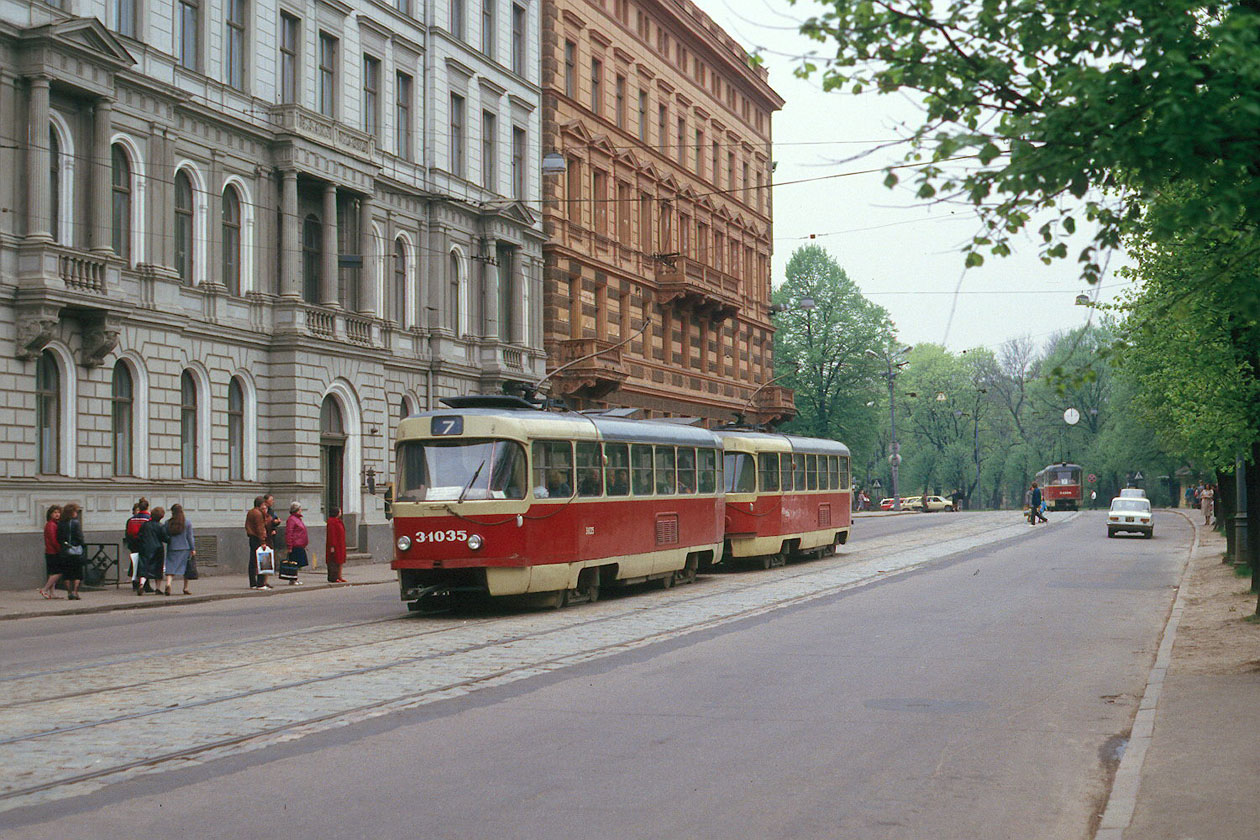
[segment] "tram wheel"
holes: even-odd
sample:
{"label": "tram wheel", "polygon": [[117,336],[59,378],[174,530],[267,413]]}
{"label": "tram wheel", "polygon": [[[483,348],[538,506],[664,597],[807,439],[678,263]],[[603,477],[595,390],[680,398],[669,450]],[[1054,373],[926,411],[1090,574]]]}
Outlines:
{"label": "tram wheel", "polygon": [[697,578],[698,560],[694,557],[689,557],[683,569],[679,570],[674,573],[674,583],[679,584],[687,584],[694,583]]}

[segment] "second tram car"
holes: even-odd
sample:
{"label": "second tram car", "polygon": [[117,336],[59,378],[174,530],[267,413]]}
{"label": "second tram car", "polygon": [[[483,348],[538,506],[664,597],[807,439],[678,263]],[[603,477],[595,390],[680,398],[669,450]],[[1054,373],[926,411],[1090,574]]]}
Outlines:
{"label": "second tram car", "polygon": [[715,430],[723,445],[725,489],[725,540],[723,560],[759,563],[765,568],[782,565],[791,557],[819,556],[846,542],[851,528],[850,453],[846,446],[834,441],[750,430]]}
{"label": "second tram car", "polygon": [[1042,490],[1042,496],[1047,509],[1057,511],[1073,511],[1079,509],[1083,498],[1082,467],[1065,462],[1048,466],[1034,476]]}
{"label": "second tram car", "polygon": [[423,599],[470,592],[493,596],[549,593],[558,607],[570,601],[596,600],[601,586],[655,580],[664,586],[693,581],[699,568],[717,561],[723,546],[723,490],[721,442],[708,430],[680,424],[541,410],[519,397],[470,397],[443,398],[448,409],[418,413],[402,420],[398,429],[396,486],[393,499],[395,558],[402,598],[418,610]]}

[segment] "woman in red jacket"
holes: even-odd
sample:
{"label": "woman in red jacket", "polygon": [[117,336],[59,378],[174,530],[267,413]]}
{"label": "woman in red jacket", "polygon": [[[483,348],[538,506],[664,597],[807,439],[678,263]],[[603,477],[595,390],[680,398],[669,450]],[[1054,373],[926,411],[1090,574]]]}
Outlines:
{"label": "woman in red jacket", "polygon": [[344,523],[341,517],[341,511],[339,507],[331,507],[327,520],[326,541],[326,552],[327,578],[328,582],[347,582],[341,575],[342,567],[346,559],[346,536]]}
{"label": "woman in red jacket", "polygon": [[38,590],[45,599],[55,598],[54,591],[62,575],[59,557],[61,551],[57,535],[57,531],[62,511],[62,505],[53,505],[46,511],[46,523],[44,531],[46,573],[48,576],[46,584]]}

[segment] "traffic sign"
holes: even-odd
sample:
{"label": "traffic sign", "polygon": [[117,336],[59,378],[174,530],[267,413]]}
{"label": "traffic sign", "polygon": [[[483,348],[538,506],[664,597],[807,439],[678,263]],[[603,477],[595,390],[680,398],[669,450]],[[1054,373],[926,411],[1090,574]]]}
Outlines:
{"label": "traffic sign", "polygon": [[1133,481],[1144,481],[1144,477],[1141,471],[1136,471],[1133,476]]}
{"label": "traffic sign", "polygon": [[1095,483],[1096,481],[1096,475],[1092,473],[1088,475],[1088,482],[1091,483]]}

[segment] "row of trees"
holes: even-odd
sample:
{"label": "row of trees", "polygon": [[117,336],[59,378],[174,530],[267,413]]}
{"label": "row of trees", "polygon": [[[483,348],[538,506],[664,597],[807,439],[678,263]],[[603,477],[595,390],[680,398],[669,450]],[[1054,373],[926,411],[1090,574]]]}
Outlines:
{"label": "row of trees", "polygon": [[[795,389],[798,414],[783,430],[845,441],[853,452],[854,484],[891,493],[890,454],[890,396],[894,400],[901,457],[900,493],[959,494],[970,508],[1020,507],[1032,477],[1051,462],[1074,461],[1098,478],[1093,486],[1104,503],[1139,473],[1156,503],[1173,503],[1178,479],[1198,478],[1158,446],[1151,428],[1129,407],[1142,383],[1106,361],[1118,337],[1115,328],[1092,326],[1053,337],[1043,348],[1026,339],[1009,341],[996,351],[981,347],[955,354],[937,345],[920,345],[903,352],[887,312],[863,297],[837,261],[816,244],[796,250],[789,261],[785,281],[773,294],[780,307],[775,350],[777,381]],[[1063,417],[1068,408],[1076,409],[1081,420],[1070,426]],[[893,394],[887,386],[890,367],[893,372]]]}
{"label": "row of trees", "polygon": [[[983,224],[964,253],[969,266],[1010,252],[1013,239],[1038,219],[1044,260],[1069,258],[1069,238],[1088,227],[1091,241],[1075,255],[1085,280],[1097,281],[1108,253],[1124,245],[1134,258],[1142,289],[1120,308],[1107,338],[1117,363],[1081,360],[1077,369],[1065,368],[1060,380],[1105,384],[1103,366],[1125,374],[1111,383],[1110,405],[1132,407],[1126,422],[1139,423],[1170,456],[1215,471],[1232,514],[1235,470],[1245,470],[1248,521],[1260,524],[1260,384],[1260,93],[1260,3],[1255,0],[1127,0],[1050,4],[1033,0],[936,4],[893,0],[821,0],[822,11],[805,22],[801,32],[821,47],[801,60],[800,74],[819,75],[826,89],[908,94],[923,103],[921,124],[911,128],[909,157],[919,197],[972,205]],[[1260,573],[1260,534],[1231,550]],[[1133,438],[1104,428],[1121,447]]]}

